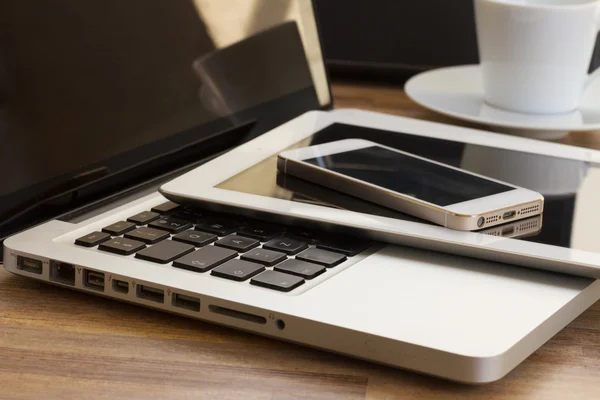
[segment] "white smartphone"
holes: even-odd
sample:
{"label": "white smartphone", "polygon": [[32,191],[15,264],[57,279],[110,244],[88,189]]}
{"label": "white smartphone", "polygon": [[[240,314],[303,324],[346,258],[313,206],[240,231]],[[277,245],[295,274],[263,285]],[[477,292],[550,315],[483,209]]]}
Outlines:
{"label": "white smartphone", "polygon": [[287,151],[278,155],[278,171],[411,215],[456,230],[470,231],[483,229],[538,215],[543,212],[544,200],[542,195],[534,191],[465,171],[461,169],[361,139],[348,139]]}

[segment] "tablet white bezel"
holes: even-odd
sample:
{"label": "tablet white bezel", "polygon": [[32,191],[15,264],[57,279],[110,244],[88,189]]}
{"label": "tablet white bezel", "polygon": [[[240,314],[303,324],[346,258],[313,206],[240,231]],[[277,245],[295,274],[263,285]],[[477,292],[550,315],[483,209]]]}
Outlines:
{"label": "tablet white bezel", "polygon": [[478,233],[455,231],[442,227],[348,211],[233,191],[215,187],[258,163],[278,154],[293,145],[304,147],[311,145],[306,139],[333,123],[341,123],[447,140],[596,163],[600,163],[600,152],[593,150],[442,124],[359,110],[341,109],[328,112],[316,111],[309,112],[185,174],[162,186],[160,190],[166,197],[178,201],[183,200],[215,203],[221,205],[313,221],[317,221],[371,232],[374,238],[384,238],[388,242],[422,247],[542,268],[600,278],[600,254],[591,252],[491,236]]}

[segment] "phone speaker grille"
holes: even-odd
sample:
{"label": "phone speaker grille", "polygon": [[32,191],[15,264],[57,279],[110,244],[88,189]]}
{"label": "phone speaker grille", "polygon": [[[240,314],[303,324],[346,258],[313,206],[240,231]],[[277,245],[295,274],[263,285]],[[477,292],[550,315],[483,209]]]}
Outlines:
{"label": "phone speaker grille", "polygon": [[537,212],[539,211],[540,207],[539,205],[535,205],[527,207],[526,207],[520,210],[520,214],[523,215],[525,215]]}
{"label": "phone speaker grille", "polygon": [[531,221],[527,223],[523,224],[518,227],[518,231],[521,232],[527,231],[538,227],[538,222],[536,219],[535,221]]}
{"label": "phone speaker grille", "polygon": [[485,222],[486,224],[493,223],[499,220],[500,219],[500,215],[494,215],[486,218]]}

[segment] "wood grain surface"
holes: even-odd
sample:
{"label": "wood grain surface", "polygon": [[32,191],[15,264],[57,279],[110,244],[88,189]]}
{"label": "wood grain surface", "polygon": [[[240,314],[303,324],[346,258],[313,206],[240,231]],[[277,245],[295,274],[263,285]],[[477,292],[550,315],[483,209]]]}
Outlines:
{"label": "wood grain surface", "polygon": [[[12,275],[0,268],[0,399],[340,399],[491,399],[512,397],[534,399],[600,399],[600,302],[589,309],[501,381],[489,385],[471,386],[457,384],[400,370],[384,367],[225,328],[55,287]],[[338,107],[355,107],[451,123],[456,121],[436,116],[411,103],[399,88],[389,88],[338,84],[333,87]],[[566,142],[600,148],[600,134],[588,133],[568,136]]]}

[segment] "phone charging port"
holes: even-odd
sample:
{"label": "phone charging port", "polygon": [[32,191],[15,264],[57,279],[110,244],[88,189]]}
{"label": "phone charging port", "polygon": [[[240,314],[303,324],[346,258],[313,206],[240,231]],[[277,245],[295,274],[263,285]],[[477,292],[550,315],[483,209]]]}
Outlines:
{"label": "phone charging port", "polygon": [[510,219],[516,216],[516,211],[508,211],[503,214],[503,219],[505,220]]}
{"label": "phone charging port", "polygon": [[505,227],[502,231],[502,236],[507,236],[511,235],[515,233],[515,227],[513,226],[509,226],[511,227]]}

